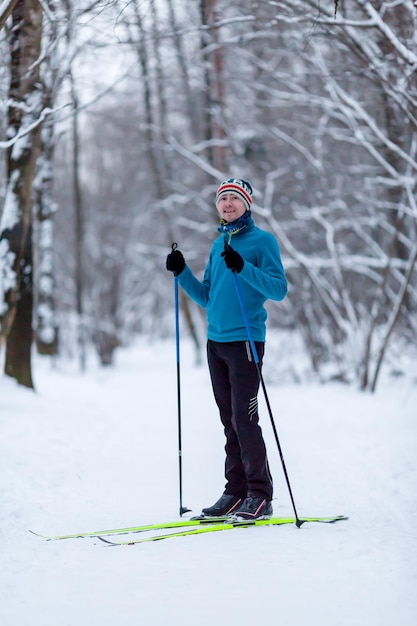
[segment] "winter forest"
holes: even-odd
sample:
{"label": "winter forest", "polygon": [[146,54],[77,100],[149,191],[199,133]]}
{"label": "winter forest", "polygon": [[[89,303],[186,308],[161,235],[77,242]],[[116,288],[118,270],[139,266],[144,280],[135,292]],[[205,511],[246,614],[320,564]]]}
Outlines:
{"label": "winter forest", "polygon": [[[278,237],[290,292],[280,307],[269,307],[269,327],[302,342],[311,369],[322,381],[337,379],[374,392],[384,365],[400,376],[397,355],[417,349],[417,326],[417,3],[410,0],[165,0],[0,0],[0,350],[4,373],[28,388],[34,387],[31,356],[35,350],[42,355],[66,356],[78,362],[81,370],[88,368],[88,355],[94,350],[103,366],[111,364],[116,350],[140,336],[163,338],[173,333],[172,276],[165,270],[165,257],[176,241],[196,273],[203,272],[218,220],[214,200],[217,184],[230,176],[247,178],[253,184],[255,222]],[[181,319],[199,357],[205,345],[205,313],[187,298],[181,297]]]}

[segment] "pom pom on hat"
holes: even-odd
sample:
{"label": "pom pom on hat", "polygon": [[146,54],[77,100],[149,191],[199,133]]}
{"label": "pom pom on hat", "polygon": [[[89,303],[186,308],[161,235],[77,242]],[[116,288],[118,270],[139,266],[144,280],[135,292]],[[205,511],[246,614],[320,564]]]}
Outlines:
{"label": "pom pom on hat", "polygon": [[243,179],[231,178],[221,183],[221,184],[217,190],[216,195],[216,205],[217,207],[218,201],[223,194],[230,193],[234,193],[240,197],[246,205],[246,209],[249,210],[252,204],[252,195],[253,191],[251,186],[249,182]]}

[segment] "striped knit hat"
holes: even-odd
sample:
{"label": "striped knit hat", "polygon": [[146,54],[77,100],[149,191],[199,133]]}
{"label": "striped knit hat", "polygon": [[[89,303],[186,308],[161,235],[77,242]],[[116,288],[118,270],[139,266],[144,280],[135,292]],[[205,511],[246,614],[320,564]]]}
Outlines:
{"label": "striped knit hat", "polygon": [[247,210],[251,210],[250,209],[252,202],[252,195],[253,191],[251,185],[247,180],[231,178],[221,183],[221,184],[217,190],[216,195],[216,207],[221,196],[227,193],[235,193],[242,199],[245,204]]}

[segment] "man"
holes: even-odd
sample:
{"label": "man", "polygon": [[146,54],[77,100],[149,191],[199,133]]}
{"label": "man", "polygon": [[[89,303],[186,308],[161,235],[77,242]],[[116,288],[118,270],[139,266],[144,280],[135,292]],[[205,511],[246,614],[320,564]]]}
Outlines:
{"label": "man", "polygon": [[231,178],[220,184],[216,194],[216,206],[220,216],[219,236],[213,243],[202,282],[196,278],[187,264],[180,250],[174,250],[167,256],[166,267],[178,276],[179,283],[188,295],[207,311],[208,330],[207,355],[214,396],[218,407],[226,438],[225,485],[224,493],[214,505],[203,509],[202,514],[208,517],[230,515],[242,520],[266,518],[272,515],[273,484],[269,469],[265,444],[259,424],[257,395],[259,388],[259,374],[251,350],[247,331],[232,272],[237,272],[240,291],[261,367],[265,340],[267,315],[264,304],[267,299],[281,301],[287,293],[287,282],[281,260],[279,246],[273,235],[255,226],[251,212],[253,189],[247,180]]}

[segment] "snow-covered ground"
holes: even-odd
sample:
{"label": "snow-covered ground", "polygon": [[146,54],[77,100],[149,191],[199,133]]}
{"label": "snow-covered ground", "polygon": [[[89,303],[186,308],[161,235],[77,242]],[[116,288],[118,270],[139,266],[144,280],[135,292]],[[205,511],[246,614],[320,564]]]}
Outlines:
{"label": "snow-covered ground", "polygon": [[[153,344],[141,342],[133,349],[119,352],[115,366],[104,371],[93,366],[85,376],[37,358],[35,371],[36,395],[0,376],[0,626],[207,626],[231,624],[273,626],[415,626],[417,616],[417,383],[403,380],[386,383],[373,396],[339,384],[268,385],[268,391],[299,516],[346,514],[350,519],[336,524],[250,528],[131,546],[107,547],[96,539],[47,542],[29,533],[27,529],[54,534],[177,519],[179,502],[175,346],[170,342]],[[183,457],[183,503],[195,513],[218,498],[223,488],[223,435],[212,396],[206,365],[194,368],[192,348],[184,342],[181,365]],[[275,482],[274,514],[289,516],[293,513],[267,411],[261,399],[261,419]]]}

